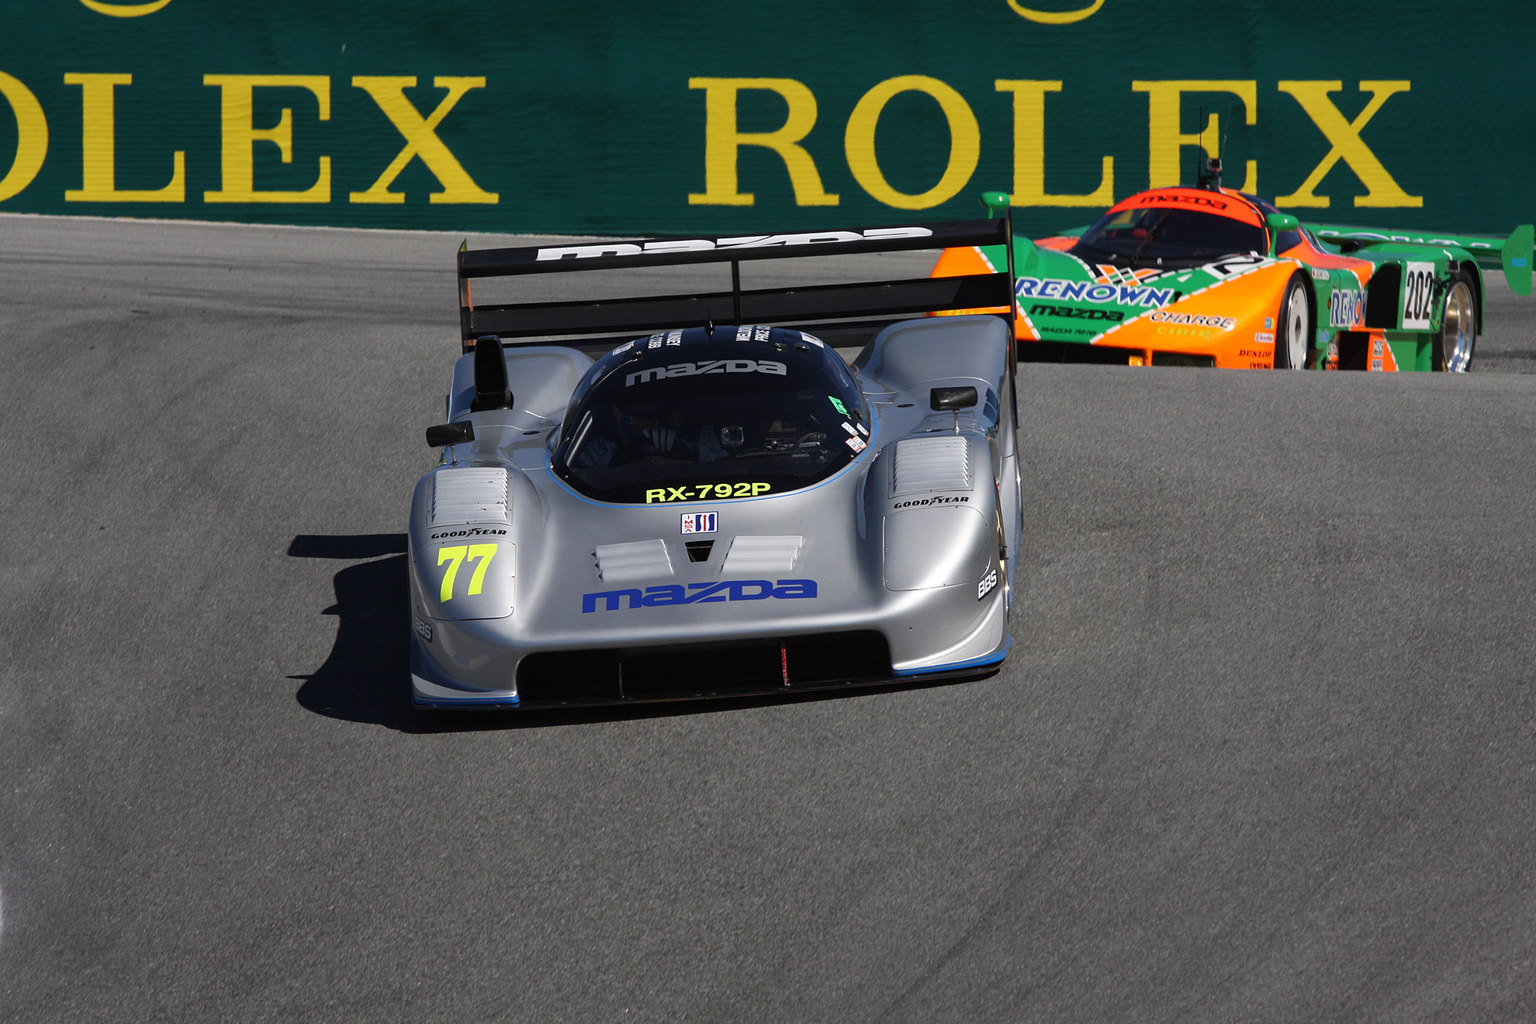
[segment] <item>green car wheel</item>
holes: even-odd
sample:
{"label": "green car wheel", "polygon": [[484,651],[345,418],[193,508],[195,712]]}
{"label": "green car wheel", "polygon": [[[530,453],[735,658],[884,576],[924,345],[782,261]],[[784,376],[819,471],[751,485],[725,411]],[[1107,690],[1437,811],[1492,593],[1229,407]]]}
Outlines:
{"label": "green car wheel", "polygon": [[1470,368],[1474,353],[1477,330],[1477,317],[1473,289],[1464,271],[1459,271],[1448,289],[1441,329],[1435,341],[1434,352],[1435,370],[1447,372],[1467,372]]}

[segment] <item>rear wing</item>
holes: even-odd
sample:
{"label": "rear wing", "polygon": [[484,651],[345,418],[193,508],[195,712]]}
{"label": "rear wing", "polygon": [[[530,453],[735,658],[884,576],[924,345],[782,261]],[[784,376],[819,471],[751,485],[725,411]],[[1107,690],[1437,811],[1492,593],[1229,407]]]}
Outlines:
{"label": "rear wing", "polygon": [[[471,350],[476,337],[495,334],[505,342],[559,336],[611,336],[715,324],[767,323],[775,324],[884,319],[982,307],[1014,308],[1011,215],[989,220],[720,237],[673,237],[472,250],[461,244],[456,261],[463,351]],[[741,262],[794,257],[850,255],[999,244],[1009,252],[1006,271],[946,278],[925,278],[751,290],[741,289]],[[474,279],[596,270],[621,270],[729,262],[731,269],[731,291],[590,300],[474,304],[471,283]]]}
{"label": "rear wing", "polygon": [[1530,224],[1518,226],[1508,237],[1458,234],[1439,234],[1317,224],[1306,224],[1308,228],[1320,237],[1335,244],[1352,243],[1360,247],[1396,243],[1460,248],[1470,252],[1479,265],[1491,268],[1502,268],[1512,291],[1519,295],[1530,295],[1532,290],[1533,243],[1536,239],[1536,232]]}

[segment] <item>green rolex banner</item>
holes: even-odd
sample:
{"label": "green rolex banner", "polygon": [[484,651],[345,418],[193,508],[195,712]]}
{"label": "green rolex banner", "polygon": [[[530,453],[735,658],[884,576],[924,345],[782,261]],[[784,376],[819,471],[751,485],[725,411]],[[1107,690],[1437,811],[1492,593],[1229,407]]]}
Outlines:
{"label": "green rolex banner", "polygon": [[331,0],[150,0],[31,0],[0,8],[0,212],[486,231],[614,234],[748,231],[974,217],[982,189],[1009,190],[1024,229],[1036,234],[1087,221],[1116,199],[1149,187],[1190,181],[1206,155],[1222,155],[1226,181],[1311,220],[1497,233],[1536,216],[1536,104],[1518,71],[1536,34],[1536,7],[1509,0],[1454,7],[1427,0],[1229,4],[1112,0],[761,1],[730,5],[509,0],[347,3]]}

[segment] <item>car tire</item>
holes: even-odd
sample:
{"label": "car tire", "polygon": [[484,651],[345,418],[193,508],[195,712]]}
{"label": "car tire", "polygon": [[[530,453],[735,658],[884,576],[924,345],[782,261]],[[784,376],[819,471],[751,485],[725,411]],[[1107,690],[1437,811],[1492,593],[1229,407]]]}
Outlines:
{"label": "car tire", "polygon": [[1313,329],[1311,306],[1306,293],[1307,286],[1301,277],[1292,277],[1287,284],[1280,306],[1275,336],[1274,369],[1300,370],[1307,366],[1312,347]]}
{"label": "car tire", "polygon": [[1022,501],[1022,477],[1017,458],[1015,458],[1013,486],[1015,495],[1015,514],[1014,518],[1015,536],[1013,545],[1007,550],[1011,561],[1003,570],[1004,582],[1007,587],[1005,608],[1010,619],[1012,605],[1016,596],[1015,591],[1015,580],[1022,562],[1021,551],[1023,542],[1022,521],[1023,514]]}
{"label": "car tire", "polygon": [[1471,280],[1465,271],[1458,271],[1452,278],[1447,292],[1440,330],[1434,338],[1433,347],[1434,370],[1442,372],[1467,372],[1472,364],[1478,328],[1475,294]]}

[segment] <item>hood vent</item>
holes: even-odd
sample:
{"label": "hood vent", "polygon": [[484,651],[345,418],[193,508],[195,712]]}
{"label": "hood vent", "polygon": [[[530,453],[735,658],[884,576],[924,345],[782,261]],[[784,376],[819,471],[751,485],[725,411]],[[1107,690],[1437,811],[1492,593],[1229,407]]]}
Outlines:
{"label": "hood vent", "polygon": [[646,541],[599,545],[594,549],[599,577],[606,582],[624,582],[632,580],[674,575],[665,543],[661,538]]}
{"label": "hood vent", "polygon": [[973,483],[969,460],[969,446],[966,437],[951,435],[938,437],[908,438],[895,443],[893,454],[890,497],[919,492],[972,490]]}
{"label": "hood vent", "polygon": [[475,523],[492,523],[509,524],[507,475],[503,469],[439,469],[433,476],[433,490],[429,524],[431,528],[448,525]]}
{"label": "hood vent", "polygon": [[736,536],[723,562],[721,571],[723,575],[755,573],[786,572],[792,570],[803,542],[803,537],[798,535],[782,536]]}

